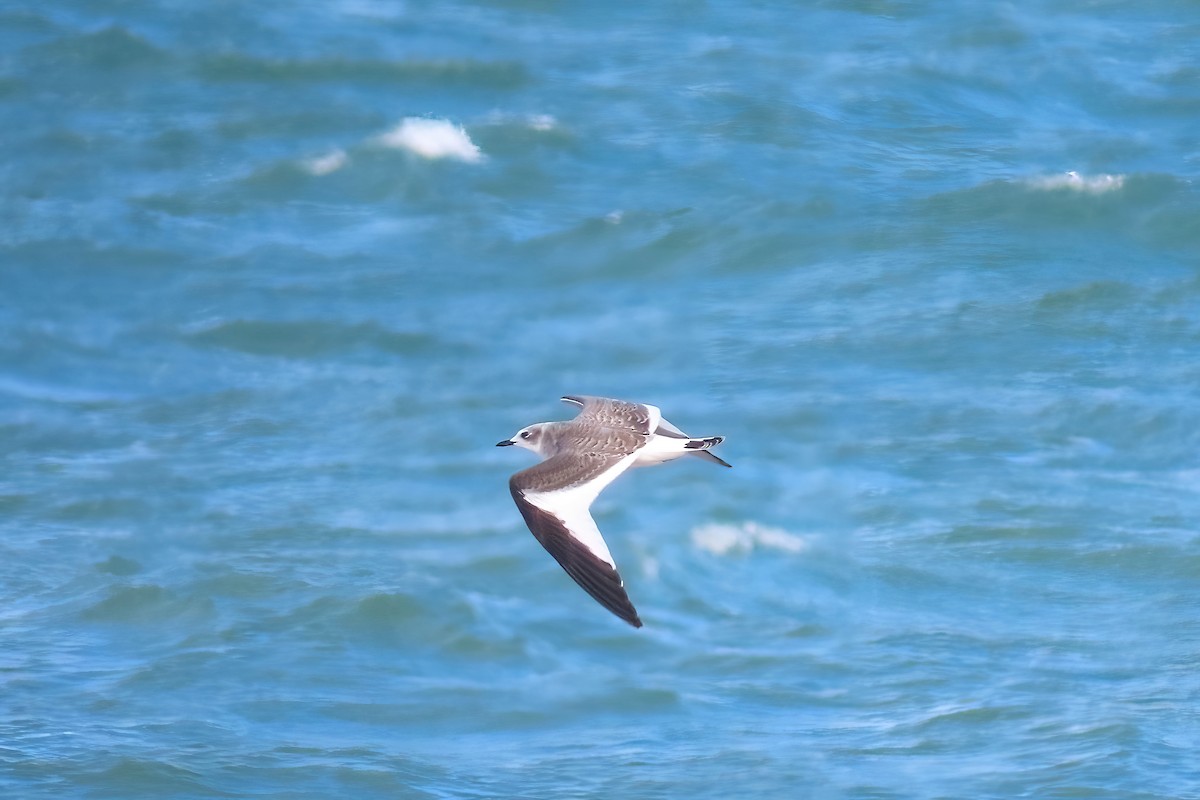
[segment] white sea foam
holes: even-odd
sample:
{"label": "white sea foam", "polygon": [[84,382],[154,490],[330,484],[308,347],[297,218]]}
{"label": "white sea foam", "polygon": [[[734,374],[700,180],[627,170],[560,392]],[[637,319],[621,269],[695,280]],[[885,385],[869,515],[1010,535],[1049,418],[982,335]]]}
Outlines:
{"label": "white sea foam", "polygon": [[527,120],[529,127],[537,131],[548,131],[556,128],[558,124],[556,119],[552,115],[544,114],[536,114],[530,116]]}
{"label": "white sea foam", "polygon": [[495,110],[488,114],[486,122],[492,125],[521,125],[538,132],[545,132],[553,130],[559,127],[558,120],[551,114],[519,114]]}
{"label": "white sea foam", "polygon": [[340,169],[348,163],[348,156],[342,149],[334,149],[326,154],[308,159],[303,162],[304,169],[314,176],[321,176],[330,174]]}
{"label": "white sea foam", "polygon": [[376,138],[376,142],[385,147],[407,150],[422,157],[430,159],[450,158],[469,163],[481,162],[484,157],[479,147],[472,142],[463,128],[446,120],[410,117],[403,120],[394,128]]}
{"label": "white sea foam", "polygon": [[757,548],[773,549],[791,553],[799,553],[808,548],[811,543],[805,538],[780,529],[763,525],[750,521],[736,525],[715,523],[703,525],[692,530],[691,539],[694,546],[717,555],[724,555],[732,553],[744,553]]}
{"label": "white sea foam", "polygon": [[1033,178],[1027,182],[1036,189],[1050,190],[1065,189],[1091,193],[1101,193],[1119,189],[1123,186],[1125,176],[1106,174],[1091,176],[1083,176],[1073,170],[1063,174]]}

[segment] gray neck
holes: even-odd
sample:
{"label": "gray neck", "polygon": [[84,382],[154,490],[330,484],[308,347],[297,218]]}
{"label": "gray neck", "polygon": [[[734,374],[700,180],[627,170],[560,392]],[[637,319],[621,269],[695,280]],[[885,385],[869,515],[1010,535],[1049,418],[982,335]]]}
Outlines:
{"label": "gray neck", "polygon": [[562,443],[566,429],[570,427],[571,422],[548,422],[541,425],[541,440],[539,444],[539,452],[543,457],[548,458],[557,454],[562,451],[563,447]]}

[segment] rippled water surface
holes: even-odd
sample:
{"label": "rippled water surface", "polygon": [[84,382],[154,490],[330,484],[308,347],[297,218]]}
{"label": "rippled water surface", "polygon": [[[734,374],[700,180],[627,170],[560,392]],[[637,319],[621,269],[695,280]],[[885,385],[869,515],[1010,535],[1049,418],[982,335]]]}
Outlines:
{"label": "rippled water surface", "polygon": [[[1200,193],[1200,7],[1186,2],[907,2],[563,4],[549,2],[248,4],[65,1],[0,7],[0,629],[0,793],[13,797],[681,798],[1200,797]],[[593,507],[646,627],[630,629],[577,589],[524,528],[505,481],[533,457],[492,445],[530,422],[568,417],[562,393],[602,394],[656,403],[685,431],[723,435],[732,471],[686,462],[624,476]]]}

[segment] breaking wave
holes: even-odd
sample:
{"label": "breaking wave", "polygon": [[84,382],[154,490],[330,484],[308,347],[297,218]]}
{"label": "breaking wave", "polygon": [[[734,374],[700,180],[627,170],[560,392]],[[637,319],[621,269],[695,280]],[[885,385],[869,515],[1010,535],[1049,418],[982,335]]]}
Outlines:
{"label": "breaking wave", "polygon": [[411,117],[405,119],[394,128],[376,138],[376,143],[385,147],[407,150],[419,156],[430,159],[450,158],[469,163],[479,163],[484,157],[479,147],[473,143],[463,128],[446,120]]}
{"label": "breaking wave", "polygon": [[735,525],[718,523],[708,524],[695,528],[691,533],[691,540],[695,547],[717,555],[725,555],[733,553],[745,553],[758,548],[772,549],[792,553],[802,552],[810,546],[810,542],[805,538],[774,527],[762,525],[751,521]]}
{"label": "breaking wave", "polygon": [[1097,194],[1120,189],[1125,183],[1125,175],[1118,175],[1104,174],[1092,176],[1084,176],[1072,170],[1064,174],[1038,177],[1029,180],[1028,184],[1034,188],[1045,190],[1057,190],[1064,189]]}

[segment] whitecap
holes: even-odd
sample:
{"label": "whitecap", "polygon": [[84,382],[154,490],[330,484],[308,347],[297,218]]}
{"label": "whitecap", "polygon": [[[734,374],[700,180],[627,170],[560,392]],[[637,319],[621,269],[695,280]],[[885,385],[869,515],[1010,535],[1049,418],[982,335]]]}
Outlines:
{"label": "whitecap", "polygon": [[530,128],[536,131],[543,132],[552,130],[558,126],[558,122],[552,115],[546,114],[534,114],[527,118],[527,123]]}
{"label": "whitecap", "polygon": [[503,126],[522,126],[537,132],[548,132],[559,128],[559,121],[553,115],[543,113],[521,114],[494,110],[487,115],[485,122],[490,125]]}
{"label": "whitecap", "polygon": [[1033,178],[1027,182],[1036,189],[1049,190],[1066,189],[1091,193],[1101,193],[1119,189],[1123,186],[1125,175],[1118,175],[1104,174],[1092,176],[1083,176],[1073,170],[1063,174]]}
{"label": "whitecap", "polygon": [[811,543],[805,538],[788,532],[782,529],[761,525],[755,522],[749,521],[739,525],[715,523],[703,525],[692,530],[691,539],[695,547],[717,555],[725,555],[736,552],[743,553],[758,548],[774,549],[790,553],[798,553],[807,549]]}
{"label": "whitecap", "polygon": [[446,120],[410,117],[405,119],[392,129],[376,138],[377,144],[390,148],[407,150],[422,157],[430,159],[452,158],[469,163],[477,163],[484,157],[479,147],[472,142],[463,128]]}
{"label": "whitecap", "polygon": [[345,166],[348,161],[348,155],[341,149],[336,149],[323,155],[311,158],[303,162],[304,169],[314,176],[321,176],[333,173]]}

